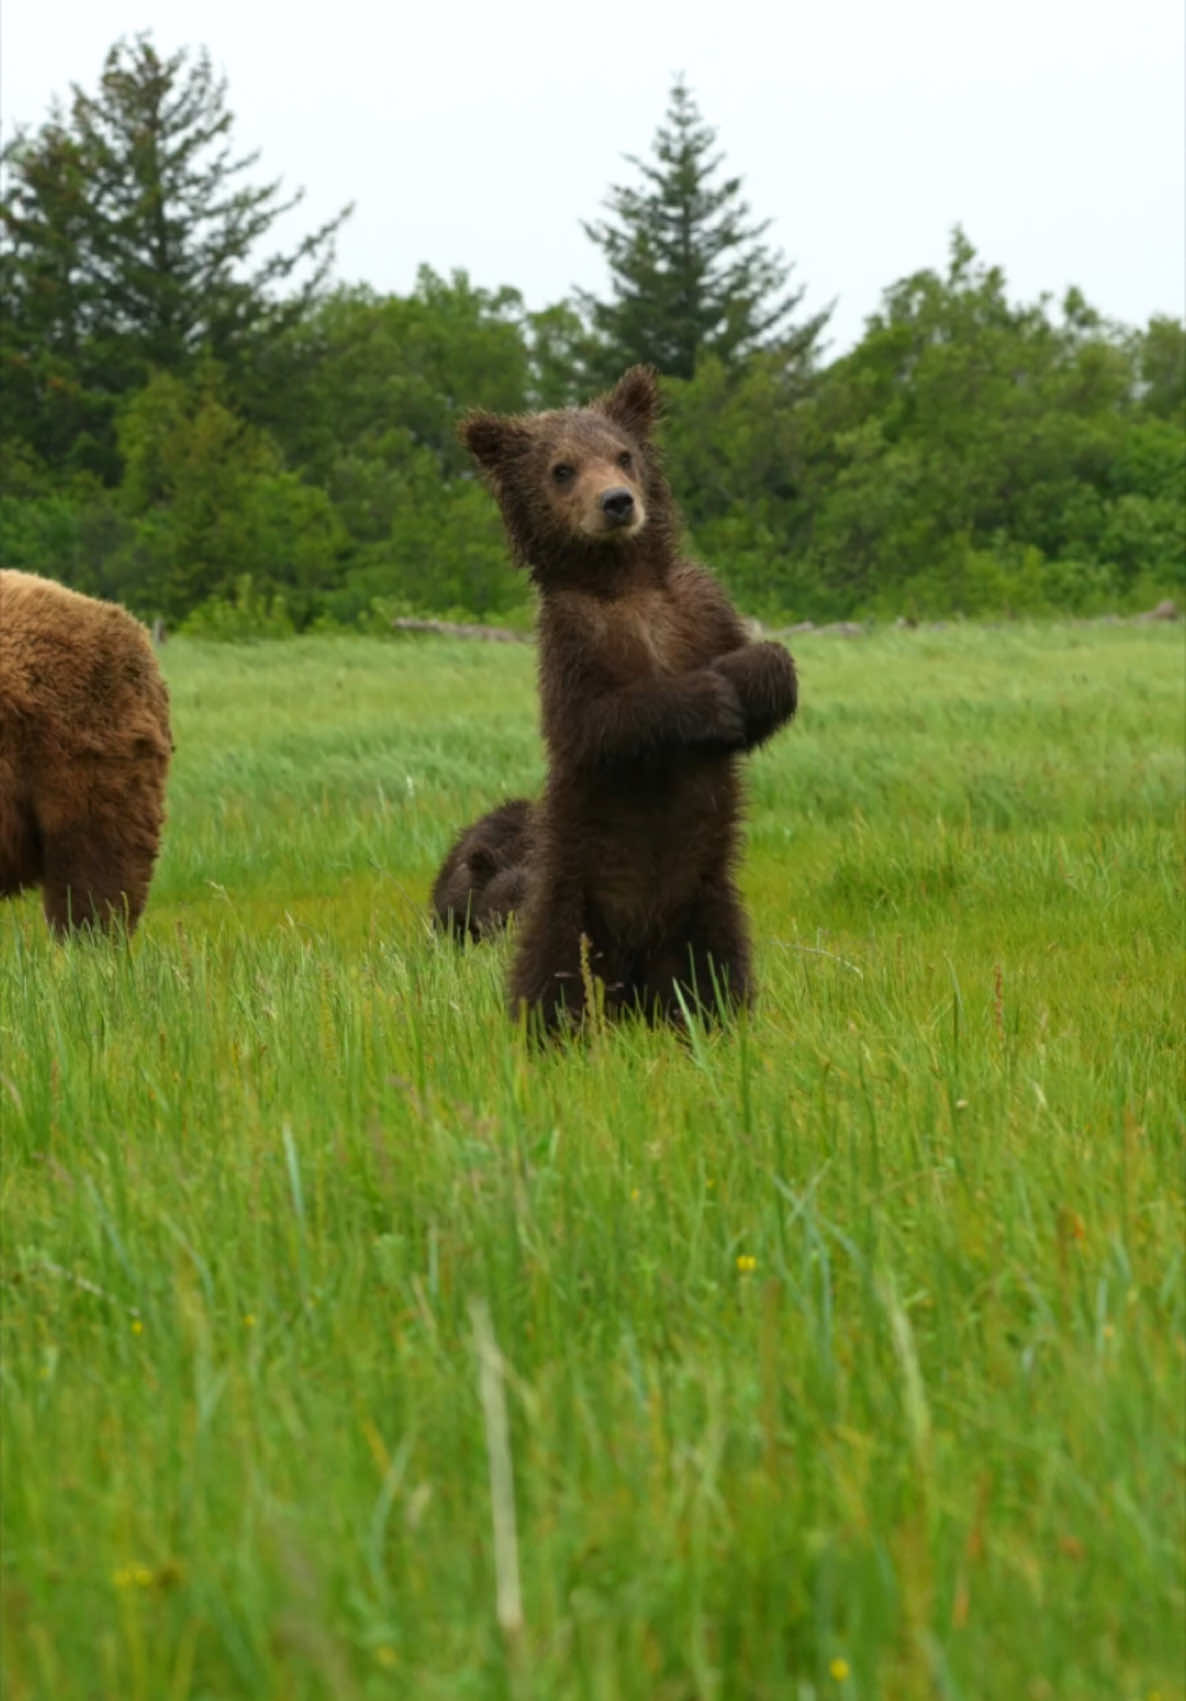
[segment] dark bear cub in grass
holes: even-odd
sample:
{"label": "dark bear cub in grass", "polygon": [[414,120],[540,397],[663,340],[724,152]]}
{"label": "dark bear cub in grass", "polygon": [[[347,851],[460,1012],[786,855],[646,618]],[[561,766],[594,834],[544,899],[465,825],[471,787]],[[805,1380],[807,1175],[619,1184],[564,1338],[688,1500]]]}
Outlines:
{"label": "dark bear cub in grass", "polygon": [[738,756],[764,742],[795,713],[798,686],[791,657],[780,644],[751,642],[723,592],[706,572],[677,556],[674,507],[652,438],[658,407],[656,375],[635,367],[589,408],[518,417],[470,415],[462,437],[492,483],[515,555],[539,588],[539,678],[549,769],[545,793],[535,812],[527,881],[510,981],[510,1006],[547,1030],[582,1017],[595,978],[603,984],[606,1012],[635,1007],[648,1017],[680,1021],[683,1004],[706,1015],[751,997],[749,932],[734,880],[741,801]]}
{"label": "dark bear cub in grass", "polygon": [[432,905],[437,926],[460,940],[481,941],[497,933],[522,903],[526,892],[526,865],[532,805],[525,799],[512,799],[493,810],[459,834],[443,861],[432,890]]}

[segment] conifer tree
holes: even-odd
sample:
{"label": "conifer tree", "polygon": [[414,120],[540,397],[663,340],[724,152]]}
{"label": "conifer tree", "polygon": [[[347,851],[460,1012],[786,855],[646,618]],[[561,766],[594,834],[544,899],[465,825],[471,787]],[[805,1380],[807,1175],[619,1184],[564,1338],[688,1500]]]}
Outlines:
{"label": "conifer tree", "polygon": [[[111,47],[94,95],[74,85],[68,113],[58,106],[37,133],[18,132],[2,153],[6,189],[0,199],[0,349],[13,400],[40,453],[61,454],[62,429],[94,416],[158,370],[180,374],[209,358],[221,364],[233,395],[243,393],[262,348],[305,312],[331,265],[333,238],[348,208],[288,250],[258,260],[257,251],[272,227],[302,196],[281,197],[279,184],[244,182],[259,155],[234,156],[225,81],[216,75],[207,50],[160,57],[146,34]],[[113,445],[110,405],[106,434]]]}
{"label": "conifer tree", "polygon": [[650,362],[667,376],[690,379],[702,354],[713,354],[727,367],[736,366],[755,350],[778,345],[792,362],[808,365],[831,309],[796,323],[792,317],[803,299],[804,289],[788,287],[792,268],[762,241],[771,221],[753,223],[737,176],[722,176],[723,154],[716,150],[716,133],[703,120],[682,76],[673,85],[665,121],[656,134],[652,161],[626,156],[642,176],[640,186],[614,185],[606,201],[608,217],[582,226],[606,258],[611,276],[612,299],[601,300],[584,291],[577,296],[601,345],[601,361],[607,378],[635,360]]}

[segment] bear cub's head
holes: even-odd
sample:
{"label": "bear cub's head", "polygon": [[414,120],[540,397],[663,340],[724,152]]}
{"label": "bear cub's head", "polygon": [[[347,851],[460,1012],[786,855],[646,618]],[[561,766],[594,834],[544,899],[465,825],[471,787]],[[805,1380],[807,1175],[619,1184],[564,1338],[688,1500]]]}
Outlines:
{"label": "bear cub's head", "polygon": [[665,534],[669,499],[651,437],[659,405],[656,373],[648,367],[632,367],[610,392],[587,407],[521,416],[472,413],[462,422],[461,437],[489,480],[501,508],[515,554],[540,582],[557,581],[606,568],[646,543],[660,543]]}

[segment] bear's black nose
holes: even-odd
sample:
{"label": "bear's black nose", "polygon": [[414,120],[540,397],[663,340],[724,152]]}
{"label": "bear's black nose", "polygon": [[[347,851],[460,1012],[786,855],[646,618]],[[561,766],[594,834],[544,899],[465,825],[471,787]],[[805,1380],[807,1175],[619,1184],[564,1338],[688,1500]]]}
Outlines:
{"label": "bear's black nose", "polygon": [[627,488],[615,488],[602,493],[600,500],[600,507],[615,524],[622,524],[631,517],[634,507],[634,497]]}

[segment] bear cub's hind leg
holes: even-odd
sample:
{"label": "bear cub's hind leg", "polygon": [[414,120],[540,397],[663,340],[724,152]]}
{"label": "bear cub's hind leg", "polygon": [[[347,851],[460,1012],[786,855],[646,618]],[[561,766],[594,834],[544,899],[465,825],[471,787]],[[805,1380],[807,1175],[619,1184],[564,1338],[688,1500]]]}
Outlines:
{"label": "bear cub's hind leg", "polygon": [[749,1005],[752,999],[751,953],[746,918],[738,894],[730,882],[724,880],[719,887],[705,891],[682,917],[670,936],[638,962],[635,980],[636,1000],[649,1021],[661,1020],[684,1025],[684,1007],[705,1023],[713,1023],[729,1011]]}

